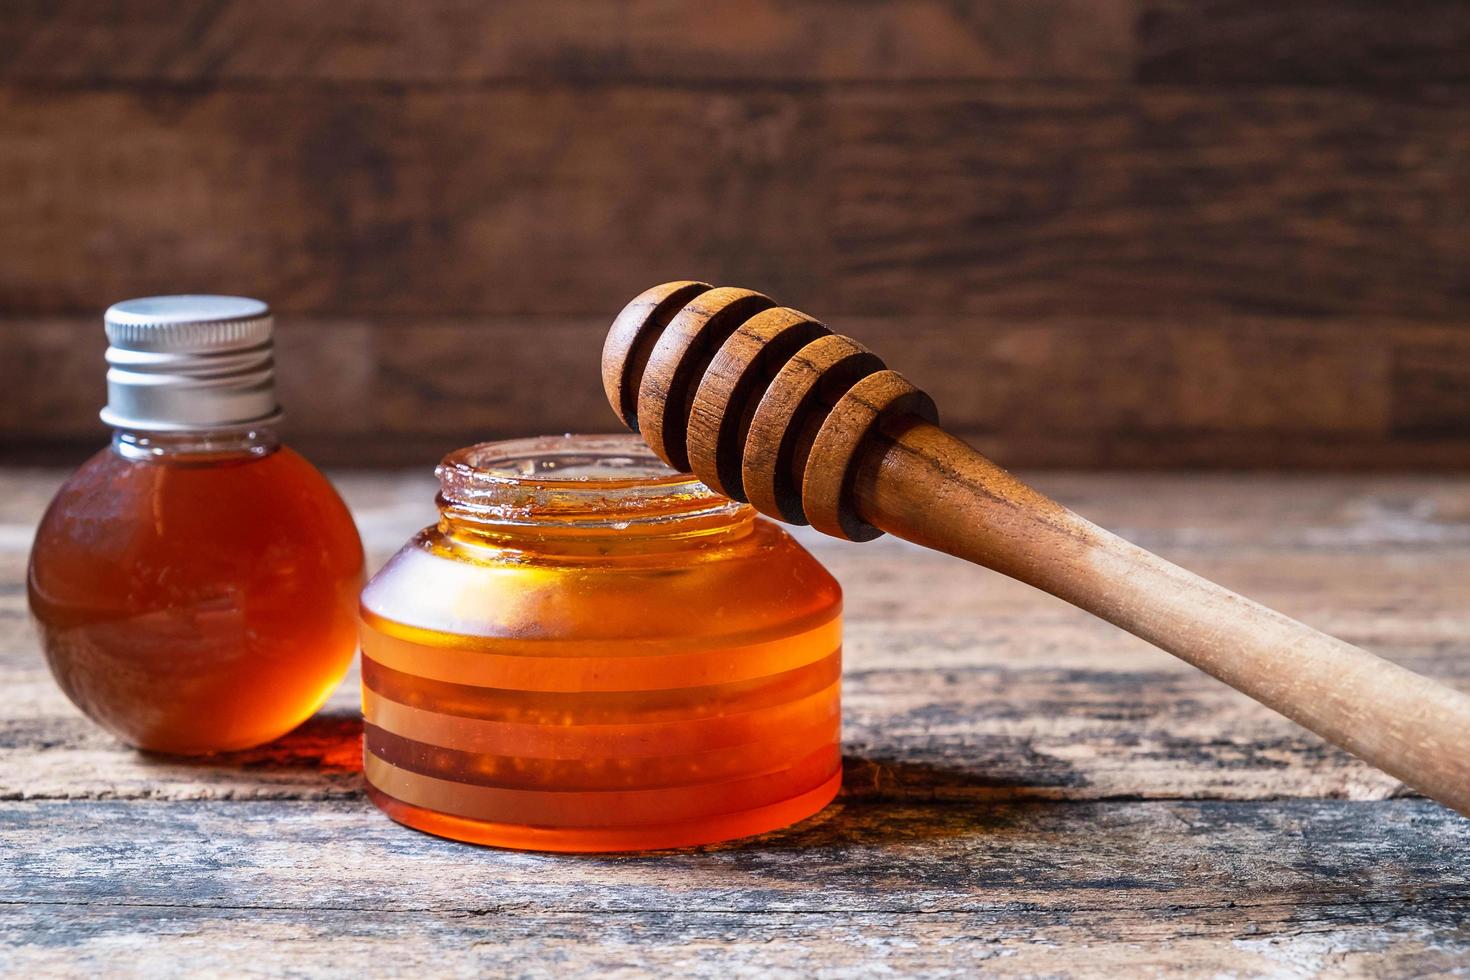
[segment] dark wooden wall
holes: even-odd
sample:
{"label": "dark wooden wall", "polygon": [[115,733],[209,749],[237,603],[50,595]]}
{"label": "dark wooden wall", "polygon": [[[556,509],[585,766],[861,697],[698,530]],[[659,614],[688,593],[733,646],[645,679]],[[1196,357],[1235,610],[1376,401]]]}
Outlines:
{"label": "dark wooden wall", "polygon": [[231,291],[264,297],[278,308],[284,393],[296,442],[324,460],[424,465],[463,441],[538,431],[611,429],[595,371],[603,329],[628,297],[662,279],[696,277],[759,288],[865,340],[934,394],[947,421],[1007,462],[1024,465],[1464,466],[1470,462],[1470,4],[1459,2],[1080,0],[525,0],[490,4],[465,0],[151,0],[144,2],[6,0],[0,19],[0,447],[10,459],[74,452],[101,439],[101,309],[112,300],[154,292]]}

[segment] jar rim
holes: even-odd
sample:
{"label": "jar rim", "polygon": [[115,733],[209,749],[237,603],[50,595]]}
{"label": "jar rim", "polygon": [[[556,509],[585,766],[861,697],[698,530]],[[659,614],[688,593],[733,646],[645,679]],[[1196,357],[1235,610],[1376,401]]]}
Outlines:
{"label": "jar rim", "polygon": [[750,507],[716,493],[691,474],[677,472],[659,459],[636,434],[570,435],[540,436],[481,443],[461,448],[445,456],[435,471],[440,481],[440,504],[447,514],[487,524],[626,528],[633,524],[650,524],[727,522],[754,515]]}

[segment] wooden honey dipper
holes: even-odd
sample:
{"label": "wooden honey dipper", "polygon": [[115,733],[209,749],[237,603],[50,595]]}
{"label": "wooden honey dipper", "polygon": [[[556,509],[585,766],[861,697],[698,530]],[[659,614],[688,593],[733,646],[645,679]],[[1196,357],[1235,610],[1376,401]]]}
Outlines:
{"label": "wooden honey dipper", "polygon": [[614,410],[665,462],[771,517],[860,542],[887,532],[995,570],[1053,594],[1183,659],[1431,797],[1470,816],[1470,696],[1345,643],[1188,572],[1096,526],[1031,488],[939,426],[933,401],[856,341],[833,333],[815,319],[750,290],[681,280],[654,287],[629,302],[610,329],[601,359],[604,388]]}

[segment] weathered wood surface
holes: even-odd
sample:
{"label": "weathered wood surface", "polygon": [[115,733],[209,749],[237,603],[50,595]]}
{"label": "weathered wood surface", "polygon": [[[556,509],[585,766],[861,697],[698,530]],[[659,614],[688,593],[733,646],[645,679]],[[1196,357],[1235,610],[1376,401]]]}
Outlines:
{"label": "weathered wood surface", "polygon": [[[1394,468],[1406,466],[1460,468],[1470,455],[1470,331],[1401,319],[1352,324],[1246,316],[1179,324],[1145,318],[993,319],[981,316],[891,318],[833,315],[828,324],[867,344],[935,397],[947,428],[963,434],[992,457],[1010,466],[1258,466]],[[278,318],[278,371],[288,436],[317,460],[343,465],[432,459],[464,444],[495,436],[522,435],[529,418],[543,431],[602,431],[616,424],[601,393],[596,352],[624,296],[600,314],[480,318],[326,317],[285,313]],[[108,436],[96,414],[105,400],[101,317],[0,317],[0,454],[27,459],[81,458]]]}
{"label": "weathered wood surface", "polygon": [[[530,975],[630,975],[645,970],[707,976],[777,972],[1092,974],[1182,970],[1201,975],[1452,974],[1470,962],[1470,882],[1464,860],[1470,825],[1182,664],[1050,598],[963,563],[887,540],[859,546],[805,537],[846,587],[845,790],[837,805],[800,827],[745,843],[657,856],[570,858],[466,848],[407,831],[384,819],[360,796],[353,682],[318,717],[274,746],[206,763],[144,758],[118,746],[79,717],[51,683],[24,618],[23,569],[32,526],[61,474],[0,472],[0,898],[0,968],[8,972],[311,972],[355,975],[434,970],[451,976],[498,969]],[[1470,478],[1038,475],[1040,488],[1141,544],[1332,633],[1470,689]],[[432,516],[432,481],[423,473],[342,477],[375,563]]]}
{"label": "weathered wood surface", "polygon": [[1113,975],[1186,970],[1197,975],[1417,975],[1463,967],[1470,952],[1470,880],[1461,857],[1470,840],[1470,824],[1420,800],[1387,804],[1284,801],[1273,803],[1158,803],[917,807],[841,803],[798,828],[748,844],[646,856],[567,858],[470,849],[396,828],[364,803],[51,803],[0,807],[9,878],[0,885],[0,938],[12,972],[53,968],[67,956],[80,972],[316,972],[347,976],[501,970],[531,976],[734,975]]}

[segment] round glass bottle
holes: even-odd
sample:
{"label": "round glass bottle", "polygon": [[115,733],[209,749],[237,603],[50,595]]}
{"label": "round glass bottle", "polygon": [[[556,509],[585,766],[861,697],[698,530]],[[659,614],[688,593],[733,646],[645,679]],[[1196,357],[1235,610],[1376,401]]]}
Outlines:
{"label": "round glass bottle", "polygon": [[356,602],[363,578],[363,551],[350,513],[325,477],[277,438],[269,310],[259,301],[235,297],[177,296],[128,301],[107,312],[109,404],[102,417],[116,428],[111,446],[93,456],[61,486],[40,523],[30,557],[28,587],[30,605],[49,665],[62,690],[88,716],[132,746],[166,753],[199,754],[248,748],[281,736],[310,716],[342,680],[356,650]]}
{"label": "round glass bottle", "polygon": [[840,785],[840,587],[782,528],[665,466],[634,436],[565,436],[485,444],[454,452],[439,466],[441,520],[412,539],[366,586],[361,602],[366,779],[370,796],[391,818],[426,831],[475,843],[561,851],[633,850],[699,844],[773,830],[809,816],[830,801]]}

